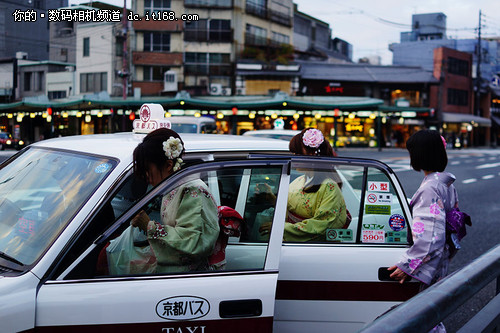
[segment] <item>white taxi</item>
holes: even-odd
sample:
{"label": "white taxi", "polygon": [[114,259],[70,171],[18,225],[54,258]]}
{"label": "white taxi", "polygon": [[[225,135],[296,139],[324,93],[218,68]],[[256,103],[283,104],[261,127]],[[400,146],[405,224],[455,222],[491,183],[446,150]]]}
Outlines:
{"label": "white taxi", "polygon": [[[146,134],[119,133],[58,138],[31,144],[0,167],[0,332],[34,331],[38,332],[139,331],[182,333],[239,332],[326,332],[356,332],[392,306],[408,299],[418,292],[418,284],[412,281],[402,284],[388,280],[386,268],[393,265],[408,245],[410,215],[406,197],[396,176],[385,164],[372,160],[345,158],[320,158],[289,155],[287,141],[223,135],[182,135],[186,148],[186,166],[154,188],[147,187],[132,176],[132,151]],[[158,199],[193,177],[206,181],[218,205],[233,207],[245,220],[241,236],[230,238],[226,250],[226,265],[223,270],[197,271],[178,273],[115,273],[103,253],[108,245],[129,226],[132,218],[143,208],[151,215],[159,214]],[[352,217],[350,225],[342,229],[329,229],[322,242],[283,242],[289,183],[304,169],[339,175],[345,200]],[[276,197],[275,202],[263,200],[255,185],[266,182]],[[163,124],[147,116],[136,128],[151,129]],[[263,237],[258,228],[263,222],[273,222],[270,236]]]}

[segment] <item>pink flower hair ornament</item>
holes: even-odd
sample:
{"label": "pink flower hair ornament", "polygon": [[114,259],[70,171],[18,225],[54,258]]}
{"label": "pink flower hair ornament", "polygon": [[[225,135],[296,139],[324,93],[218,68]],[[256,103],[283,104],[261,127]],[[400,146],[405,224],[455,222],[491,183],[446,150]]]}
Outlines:
{"label": "pink flower hair ornament", "polygon": [[310,129],[304,132],[303,136],[302,141],[305,146],[316,149],[324,142],[324,137],[321,131],[317,129]]}

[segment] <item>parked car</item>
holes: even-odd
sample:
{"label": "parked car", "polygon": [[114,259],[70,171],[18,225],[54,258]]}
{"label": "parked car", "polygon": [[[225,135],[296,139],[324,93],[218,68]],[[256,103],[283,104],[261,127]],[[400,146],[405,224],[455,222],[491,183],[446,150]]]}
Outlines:
{"label": "parked car", "polygon": [[[72,331],[105,330],[109,332],[128,330],[176,332],[303,332],[356,332],[392,306],[408,299],[418,292],[416,281],[400,284],[388,278],[386,268],[393,265],[408,246],[410,212],[403,190],[393,171],[381,162],[366,159],[295,156],[288,153],[288,141],[225,135],[181,134],[186,146],[186,166],[152,189],[133,177],[132,152],[146,134],[116,133],[55,138],[34,143],[0,166],[0,330],[8,332],[33,330],[48,331]],[[233,207],[246,220],[240,237],[231,237],[226,248],[226,266],[224,270],[178,273],[110,274],[108,261],[102,255],[106,245],[121,234],[140,210],[147,210],[150,217],[159,218],[161,198],[191,178],[199,178],[206,182],[218,205]],[[346,204],[352,215],[352,222],[344,229],[329,229],[323,242],[282,242],[289,183],[304,169],[331,174],[333,166],[339,175]],[[263,199],[255,189],[263,182],[269,185],[276,197],[275,202]],[[271,234],[265,238],[258,231],[263,222],[272,222]]]}
{"label": "parked car", "polygon": [[13,148],[19,150],[24,147],[25,144],[23,140],[13,138],[11,134],[7,132],[0,132],[0,149],[3,150],[6,148]]}
{"label": "parked car", "polygon": [[173,116],[168,118],[171,123],[171,128],[178,133],[195,133],[212,134],[217,132],[217,126],[215,121],[213,118],[206,116],[197,117],[193,116]]}
{"label": "parked car", "polygon": [[265,130],[259,130],[247,131],[242,134],[242,135],[255,137],[262,137],[278,139],[290,141],[292,137],[301,132],[297,130],[275,129],[267,129]]}

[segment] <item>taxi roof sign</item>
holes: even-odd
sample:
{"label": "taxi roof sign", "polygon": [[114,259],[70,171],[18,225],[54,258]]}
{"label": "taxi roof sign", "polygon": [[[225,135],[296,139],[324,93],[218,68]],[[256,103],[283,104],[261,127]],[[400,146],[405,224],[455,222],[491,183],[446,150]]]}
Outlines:
{"label": "taxi roof sign", "polygon": [[133,125],[133,132],[138,133],[148,133],[157,129],[162,128],[171,128],[171,122],[163,117],[165,112],[161,104],[143,104],[139,112],[140,118],[134,120]]}

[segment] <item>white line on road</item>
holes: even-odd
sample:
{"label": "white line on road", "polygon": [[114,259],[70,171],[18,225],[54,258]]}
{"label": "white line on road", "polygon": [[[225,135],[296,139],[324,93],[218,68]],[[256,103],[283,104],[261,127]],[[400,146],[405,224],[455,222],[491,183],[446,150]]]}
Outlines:
{"label": "white line on road", "polygon": [[461,163],[458,161],[454,161],[450,164],[453,165],[457,165]]}
{"label": "white line on road", "polygon": [[487,180],[487,179],[491,179],[495,177],[494,175],[486,175],[482,177],[482,179]]}
{"label": "white line on road", "polygon": [[490,157],[489,160],[495,160],[498,158],[494,157]]}
{"label": "white line on road", "polygon": [[473,178],[464,180],[463,181],[462,183],[466,184],[473,183],[477,181],[477,179]]}
{"label": "white line on road", "polygon": [[500,163],[486,163],[488,164],[483,164],[476,167],[476,169],[481,169],[490,168],[499,167],[500,165]]}
{"label": "white line on road", "polygon": [[483,158],[481,158],[476,161],[480,162],[483,162],[487,159]]}

